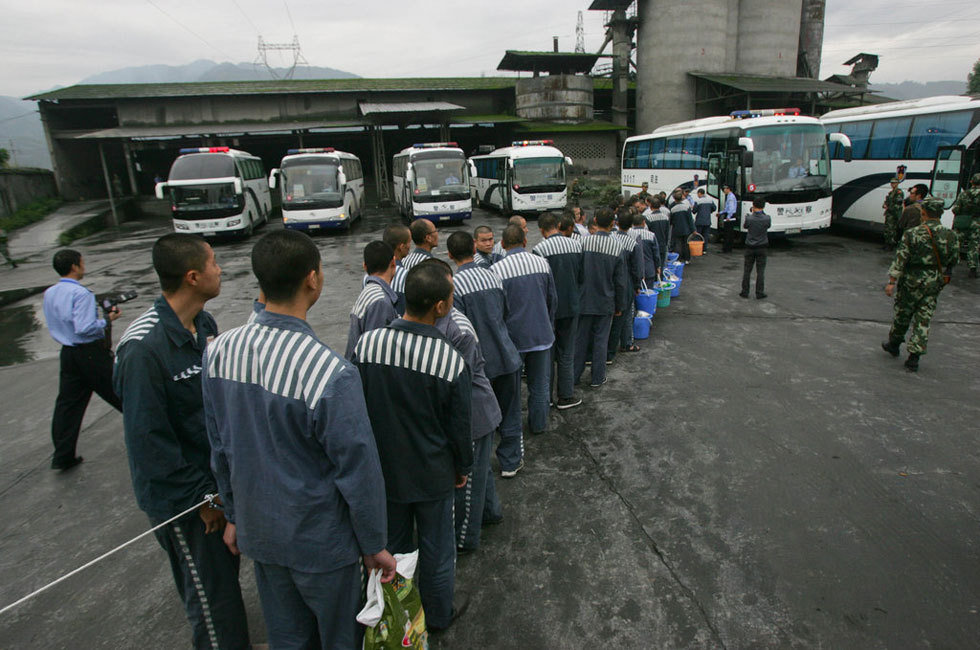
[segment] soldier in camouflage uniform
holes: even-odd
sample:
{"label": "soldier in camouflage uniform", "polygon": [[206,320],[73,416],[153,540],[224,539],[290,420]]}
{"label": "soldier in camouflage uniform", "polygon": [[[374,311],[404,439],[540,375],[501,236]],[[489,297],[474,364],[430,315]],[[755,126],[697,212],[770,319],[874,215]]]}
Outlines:
{"label": "soldier in camouflage uniform", "polygon": [[7,243],[8,241],[7,233],[4,229],[0,228],[0,253],[13,268],[17,268],[18,266],[13,258],[10,256]]}
{"label": "soldier in camouflage uniform", "polygon": [[944,201],[934,197],[928,197],[921,202],[922,224],[905,231],[889,271],[889,282],[885,290],[888,297],[895,296],[895,315],[888,340],[882,343],[882,348],[893,356],[898,356],[907,331],[911,328],[907,347],[909,355],[904,367],[913,372],[918,370],[919,357],[926,352],[929,325],[936,308],[938,296],[944,286],[943,275],[939,267],[945,270],[953,266],[958,260],[958,239],[956,233],[942,226],[939,220],[944,210]]}
{"label": "soldier in camouflage uniform", "polygon": [[970,271],[970,278],[978,278],[978,262],[980,262],[980,173],[976,173],[971,177],[971,187],[961,192],[952,206],[955,217],[953,226],[958,232],[960,240],[960,252],[961,256],[965,255]]}
{"label": "soldier in camouflage uniform", "polygon": [[888,249],[894,248],[898,242],[898,223],[903,209],[904,193],[898,187],[900,179],[894,176],[890,181],[891,189],[882,205],[884,211],[884,232],[885,248]]}

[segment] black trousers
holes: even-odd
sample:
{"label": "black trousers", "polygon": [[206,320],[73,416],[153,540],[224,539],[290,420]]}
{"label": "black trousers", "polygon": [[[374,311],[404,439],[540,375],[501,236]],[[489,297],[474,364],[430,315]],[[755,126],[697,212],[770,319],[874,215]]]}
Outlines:
{"label": "black trousers", "polygon": [[750,283],[750,277],[753,265],[756,267],[756,275],[755,290],[757,298],[765,293],[765,271],[767,263],[768,250],[767,246],[745,248],[744,263],[742,282],[742,294],[748,294]]}
{"label": "black trousers", "polygon": [[705,225],[696,225],[696,231],[702,238],[704,243],[702,248],[702,252],[707,250],[707,245],[710,232],[710,223]]}
{"label": "black trousers", "polygon": [[680,261],[690,261],[691,257],[688,242],[688,235],[679,235],[675,234],[673,237],[673,248],[679,255]]}
{"label": "black trousers", "polygon": [[732,252],[735,234],[735,220],[722,220],[723,252]]}
{"label": "black trousers", "polygon": [[52,467],[63,466],[76,456],[76,447],[85,410],[94,391],[113,407],[121,411],[121,402],[114,392],[112,385],[113,357],[102,341],[97,342],[74,346],[63,346],[60,355],[59,392],[56,400],[51,429],[54,448]]}
{"label": "black trousers", "polygon": [[[246,614],[239,583],[240,556],[233,556],[224,543],[221,532],[205,533],[205,525],[196,511],[153,533],[168,556],[176,587],[192,629],[192,643],[195,650],[247,650],[250,646]],[[151,520],[154,526],[162,522]]]}

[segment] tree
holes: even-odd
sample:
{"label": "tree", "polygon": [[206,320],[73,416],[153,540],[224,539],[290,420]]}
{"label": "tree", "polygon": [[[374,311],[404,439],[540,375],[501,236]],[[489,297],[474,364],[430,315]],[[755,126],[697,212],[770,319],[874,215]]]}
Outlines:
{"label": "tree", "polygon": [[10,157],[9,151],[0,147],[0,168],[5,168],[8,166],[8,162]]}
{"label": "tree", "polygon": [[967,94],[980,94],[980,58],[974,63],[972,71],[968,74],[967,81]]}

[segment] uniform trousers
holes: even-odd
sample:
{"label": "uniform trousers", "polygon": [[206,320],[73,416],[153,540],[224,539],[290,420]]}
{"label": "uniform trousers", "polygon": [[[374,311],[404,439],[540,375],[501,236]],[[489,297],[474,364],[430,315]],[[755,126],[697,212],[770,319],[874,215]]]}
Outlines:
{"label": "uniform trousers", "polygon": [[479,547],[483,521],[492,522],[502,518],[502,509],[496,490],[495,479],[490,462],[492,453],[493,437],[492,433],[473,440],[473,450],[474,464],[465,486],[455,490],[455,528],[457,548],[474,550]]}
{"label": "uniform trousers", "polygon": [[744,255],[743,275],[742,280],[741,293],[746,296],[749,292],[750,280],[753,264],[756,268],[756,273],[755,292],[757,297],[762,296],[765,292],[765,272],[767,263],[768,251],[768,246],[761,246],[757,247],[746,247]]}
{"label": "uniform trousers", "polygon": [[688,235],[683,235],[675,234],[673,237],[673,250],[678,253],[680,261],[688,261],[691,259],[690,250],[687,239]]}
{"label": "uniform trousers", "polygon": [[710,232],[710,224],[706,224],[702,225],[696,225],[695,228],[697,233],[701,236],[703,241],[702,252],[706,252],[707,248],[708,240]]}
{"label": "uniform trousers", "polygon": [[549,412],[551,361],[551,348],[521,353],[525,369],[528,392],[528,425],[531,433],[544,433],[547,429]]}
{"label": "uniform trousers", "polygon": [[[620,316],[613,316],[608,342],[607,353],[607,361],[613,361],[619,349],[628,350],[633,344],[633,323],[635,316],[635,300],[631,302],[630,307],[622,312]],[[635,292],[630,291],[628,295],[633,295]]]}
{"label": "uniform trousers", "polygon": [[[195,511],[153,533],[168,555],[176,587],[184,606],[187,618],[191,625],[193,647],[197,649],[219,650],[250,648],[247,620],[239,582],[240,557],[232,555],[224,543],[221,532],[205,533],[205,525]],[[155,526],[164,520],[152,521]]]}
{"label": "uniform trousers", "polygon": [[574,365],[577,327],[579,319],[577,315],[572,317],[555,319],[555,342],[552,349],[554,363],[558,371],[552,375],[552,385],[557,384],[557,397],[560,399],[573,397],[574,385]]}
{"label": "uniform trousers", "polygon": [[362,562],[356,562],[329,572],[305,572],[278,565],[254,561],[255,577],[267,629],[269,646],[276,649],[285,648],[301,650],[328,649],[343,650],[362,646],[363,628],[355,619],[362,605]]}
{"label": "uniform trousers", "polygon": [[491,385],[497,399],[502,415],[502,420],[499,426],[500,442],[496,450],[496,454],[502,470],[507,471],[515,470],[519,465],[523,457],[524,446],[523,441],[523,430],[521,418],[521,376],[519,369],[511,373],[491,378]]}
{"label": "uniform trousers", "polygon": [[591,385],[598,385],[604,383],[606,376],[606,369],[605,364],[613,315],[609,314],[605,315],[583,314],[579,316],[575,362],[575,383],[579,382],[584,372],[588,351],[591,344]]}
{"label": "uniform trousers", "polygon": [[735,232],[735,222],[734,218],[729,220],[722,220],[723,252],[727,253],[732,251],[734,242]]}
{"label": "uniform trousers", "polygon": [[75,459],[77,443],[85,411],[94,391],[114,408],[121,411],[121,402],[114,392],[112,384],[113,356],[105,346],[103,340],[94,342],[72,346],[63,346],[60,353],[59,391],[56,401],[51,427],[51,432],[54,449],[51,467],[58,468]]}
{"label": "uniform trousers", "polygon": [[938,290],[927,290],[917,287],[911,287],[900,282],[895,298],[894,315],[893,323],[889,333],[889,340],[892,344],[897,345],[904,341],[906,333],[911,329],[909,336],[907,349],[910,354],[925,354],[928,340],[930,322],[936,308],[939,294]]}
{"label": "uniform trousers", "polygon": [[[454,514],[454,495],[439,500],[405,503],[387,501],[388,541],[390,553],[409,553],[418,548],[419,554],[416,579],[427,623],[433,627],[447,628],[452,620],[456,551]],[[417,530],[417,545],[414,534]]]}

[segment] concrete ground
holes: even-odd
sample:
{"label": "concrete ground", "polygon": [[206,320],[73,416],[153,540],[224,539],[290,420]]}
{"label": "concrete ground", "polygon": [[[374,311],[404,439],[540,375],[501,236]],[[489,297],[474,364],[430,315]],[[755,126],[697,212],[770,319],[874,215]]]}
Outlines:
{"label": "concrete ground", "polygon": [[[977,437],[980,346],[980,282],[967,280],[962,269],[942,297],[920,373],[910,374],[879,348],[891,317],[891,302],[882,292],[889,257],[872,240],[827,234],[775,243],[770,257],[766,301],[738,298],[741,254],[723,255],[712,248],[686,268],[682,295],[656,314],[652,334],[639,353],[619,355],[602,389],[583,388],[583,406],[552,414],[550,433],[526,440],[526,469],[513,479],[497,481],[506,514],[501,525],[485,529],[481,550],[458,559],[457,586],[473,597],[468,611],[448,632],[432,639],[432,648],[785,648],[969,648],[980,638],[980,491]],[[48,470],[50,416],[57,389],[57,347],[46,334],[37,296],[0,310],[0,424],[0,607],[149,528],[135,504],[122,439],[121,417],[96,398],[89,408],[78,448],[86,463],[65,475]],[[186,647],[189,635],[162,549],[149,537],[0,618],[0,647],[87,648]],[[136,288],[141,298],[124,306],[115,338],[155,297],[148,247],[168,224],[149,221],[80,242],[93,290]],[[375,211],[350,233],[317,237],[328,273],[325,294],[309,316],[313,328],[335,350],[345,345],[348,310],[360,287],[360,251],[394,215]],[[224,290],[208,307],[225,330],[245,321],[257,289],[248,265],[249,241],[217,244]],[[243,563],[242,583],[254,642],[266,640],[249,562]],[[479,210],[466,228],[485,222],[499,232],[505,219]]]}

